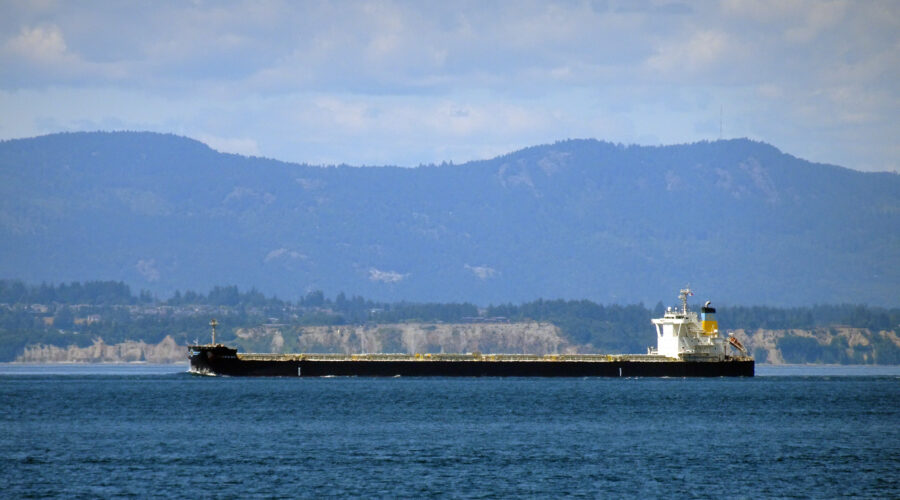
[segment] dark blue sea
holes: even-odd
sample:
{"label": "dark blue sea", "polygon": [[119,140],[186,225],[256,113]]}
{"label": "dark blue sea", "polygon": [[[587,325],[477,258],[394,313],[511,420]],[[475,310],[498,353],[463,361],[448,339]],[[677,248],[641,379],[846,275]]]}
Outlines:
{"label": "dark blue sea", "polygon": [[101,498],[115,497],[232,498],[257,497],[587,497],[746,498],[769,497],[900,497],[900,368],[832,367],[759,368],[753,379],[511,379],[389,378],[257,379],[197,377],[180,372],[187,367],[92,367],[7,365],[0,368],[0,496],[5,498],[48,497]]}

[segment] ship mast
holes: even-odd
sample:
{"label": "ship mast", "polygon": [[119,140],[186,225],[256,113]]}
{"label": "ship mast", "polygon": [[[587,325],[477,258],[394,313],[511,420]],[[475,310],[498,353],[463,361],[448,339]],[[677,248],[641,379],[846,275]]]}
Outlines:
{"label": "ship mast", "polygon": [[682,304],[682,312],[686,317],[688,310],[687,301],[687,297],[693,295],[693,293],[689,286],[680,290],[679,297]]}
{"label": "ship mast", "polygon": [[216,343],[216,328],[218,324],[217,320],[214,318],[210,321],[209,325],[211,326],[212,330],[212,344],[215,345]]}

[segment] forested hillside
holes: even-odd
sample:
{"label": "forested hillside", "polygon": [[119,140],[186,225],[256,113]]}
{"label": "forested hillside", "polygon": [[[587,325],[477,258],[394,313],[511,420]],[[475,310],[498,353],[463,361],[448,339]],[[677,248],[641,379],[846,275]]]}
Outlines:
{"label": "forested hillside", "polygon": [[205,289],[222,282],[267,290],[295,300],[316,289],[334,297],[339,291],[385,301],[500,303],[526,302],[545,297],[612,303],[658,303],[688,282],[704,296],[721,303],[801,306],[819,303],[856,303],[895,307],[900,282],[900,175],[862,172],[803,161],[764,143],[736,140],[661,147],[626,146],[591,140],[573,140],[529,148],[485,161],[404,168],[300,165],[217,153],[199,142],[176,136],[145,133],[74,133],[0,142],[0,276],[36,283],[98,279],[119,281],[168,297],[178,289]]}
{"label": "forested hillside", "polygon": [[[219,319],[220,339],[250,351],[293,351],[313,348],[323,352],[345,349],[430,349],[435,352],[477,346],[514,350],[546,349],[575,352],[640,353],[657,341],[649,319],[663,315],[664,304],[604,305],[585,300],[545,300],[480,307],[467,303],[442,303],[378,302],[341,293],[332,298],[317,290],[296,301],[283,300],[252,290],[243,293],[237,286],[216,286],[207,292],[185,291],[161,300],[145,291],[134,295],[125,283],[109,282],[27,285],[21,282],[0,280],[0,362],[15,360],[29,349],[27,360],[112,360],[126,352],[126,361],[156,355],[177,359],[177,351],[190,343],[209,341],[209,319]],[[718,307],[719,326],[737,333],[761,362],[900,364],[900,310],[856,305],[796,307]],[[56,350],[36,346],[57,346]]]}

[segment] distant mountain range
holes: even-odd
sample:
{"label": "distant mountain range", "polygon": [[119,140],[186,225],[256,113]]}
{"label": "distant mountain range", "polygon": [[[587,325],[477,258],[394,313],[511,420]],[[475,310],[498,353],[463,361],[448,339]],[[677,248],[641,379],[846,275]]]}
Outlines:
{"label": "distant mountain range", "polygon": [[673,302],[678,289],[688,283],[702,296],[720,303],[806,305],[817,303],[863,303],[895,307],[900,293],[900,174],[862,172],[800,160],[766,144],[742,139],[660,147],[625,146],[592,140],[573,140],[533,147],[485,161],[404,168],[301,165],[219,153],[197,141],[172,135],[119,132],[61,134],[0,142],[0,277],[36,282],[111,279],[167,296],[176,289],[208,290],[214,284],[234,284],[293,299],[317,288],[332,296],[340,291],[379,300],[517,302],[539,298],[584,298],[604,303]]}

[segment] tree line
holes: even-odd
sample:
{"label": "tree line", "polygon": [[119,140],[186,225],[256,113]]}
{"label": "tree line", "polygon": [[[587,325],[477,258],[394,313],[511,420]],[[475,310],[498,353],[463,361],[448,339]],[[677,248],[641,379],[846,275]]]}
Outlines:
{"label": "tree line", "polygon": [[[313,325],[316,317],[325,324],[334,324],[374,322],[435,321],[453,322],[480,316],[503,317],[516,321],[525,320],[560,322],[570,324],[578,342],[588,342],[591,333],[604,323],[645,325],[650,318],[661,316],[664,310],[662,302],[650,309],[641,303],[629,305],[603,305],[587,300],[537,300],[517,305],[509,304],[491,305],[482,309],[471,303],[420,303],[404,301],[391,303],[374,301],[358,296],[349,297],[342,292],[330,299],[321,291],[313,291],[294,302],[268,296],[254,288],[244,292],[234,285],[213,287],[207,294],[190,290],[175,292],[170,298],[160,299],[143,289],[137,295],[122,281],[94,281],[53,284],[28,285],[19,280],[0,280],[0,304],[47,304],[103,306],[152,304],[175,306],[198,305],[223,306],[239,309],[264,308],[289,308],[317,313],[301,321]],[[891,330],[900,327],[900,308],[886,308],[855,304],[837,304],[794,307],[751,306],[725,306],[718,309],[718,323],[726,329],[805,329],[833,325],[843,325],[874,330]]]}
{"label": "tree line", "polygon": [[[656,341],[650,319],[661,316],[665,308],[661,302],[650,308],[641,303],[628,305],[605,305],[586,300],[537,300],[520,304],[499,304],[480,308],[470,303],[452,303],[380,302],[341,293],[332,298],[313,290],[294,302],[266,296],[257,290],[242,291],[236,286],[215,286],[207,293],[191,291],[177,292],[167,299],[159,299],[144,291],[135,295],[125,283],[112,281],[92,281],[81,283],[27,285],[20,281],[0,280],[0,332],[0,361],[11,361],[25,346],[37,343],[86,346],[99,337],[111,344],[131,339],[155,343],[171,334],[179,344],[209,339],[208,312],[193,312],[189,306],[203,305],[213,307],[220,321],[222,338],[227,338],[237,329],[273,322],[296,326],[400,323],[404,322],[533,321],[553,323],[571,343],[593,346],[601,352],[642,352]],[[718,321],[722,329],[809,329],[826,326],[844,325],[876,331],[900,329],[900,308],[884,308],[845,304],[804,307],[735,306],[718,308]],[[840,345],[830,351],[817,349],[806,340],[783,340],[786,356],[796,360],[848,362],[840,357]],[[135,306],[170,306],[167,314],[147,313]],[[26,306],[33,304],[53,304],[44,314]],[[77,315],[96,314],[100,321],[78,321]],[[184,305],[182,312],[173,311]]]}

